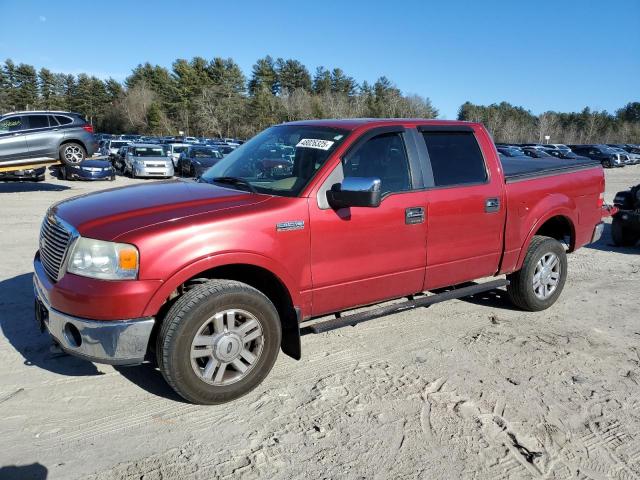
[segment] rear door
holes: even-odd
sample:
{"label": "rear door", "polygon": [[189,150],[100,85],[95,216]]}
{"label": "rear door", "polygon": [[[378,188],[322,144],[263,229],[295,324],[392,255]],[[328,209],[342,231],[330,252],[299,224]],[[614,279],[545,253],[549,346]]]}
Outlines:
{"label": "rear door", "polygon": [[[453,285],[466,281],[493,275],[497,272],[502,254],[505,213],[504,182],[499,160],[494,153],[491,138],[482,130],[475,131],[471,126],[426,126],[418,128],[420,141],[419,146],[425,162],[427,193],[427,210],[426,214],[427,234],[427,262],[425,282],[425,290]],[[495,158],[485,158],[485,152]]]}
{"label": "rear door", "polygon": [[[415,293],[422,290],[425,269],[426,231],[424,220],[425,194],[414,138],[408,137],[402,125],[369,130],[352,146],[320,188],[316,198],[310,198],[311,251],[313,290],[313,315],[319,315]],[[355,207],[332,210],[326,200],[326,191],[346,177],[376,177],[380,179],[383,193],[381,204],[376,208]]]}
{"label": "rear door", "polygon": [[3,119],[0,123],[0,162],[14,161],[20,159],[28,159],[29,155],[25,134],[26,124],[23,116],[14,116]]}

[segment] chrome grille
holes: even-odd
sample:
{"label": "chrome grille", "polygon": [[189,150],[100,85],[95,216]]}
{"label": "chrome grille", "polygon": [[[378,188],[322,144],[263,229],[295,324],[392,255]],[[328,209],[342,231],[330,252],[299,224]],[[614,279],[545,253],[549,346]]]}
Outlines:
{"label": "chrome grille", "polygon": [[58,280],[59,272],[72,236],[71,232],[54,216],[46,215],[41,228],[39,245],[40,249],[40,258],[43,266],[50,279],[54,281]]}

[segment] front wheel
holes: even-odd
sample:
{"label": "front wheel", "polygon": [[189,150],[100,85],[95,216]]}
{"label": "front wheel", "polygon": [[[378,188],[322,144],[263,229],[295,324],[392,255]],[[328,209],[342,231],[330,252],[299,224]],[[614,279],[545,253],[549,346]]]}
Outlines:
{"label": "front wheel", "polygon": [[512,303],[519,308],[530,311],[540,311],[548,308],[556,302],[564,286],[567,276],[567,259],[564,247],[560,242],[552,238],[543,236],[534,236],[531,242],[521,269],[507,276],[510,283],[507,288],[507,292]]}
{"label": "front wheel", "polygon": [[157,361],[164,378],[175,391],[188,401],[199,404],[217,404],[233,400],[249,392],[262,382],[273,366],[279,351],[281,336],[281,327],[278,314],[272,302],[259,291],[243,283],[225,280],[211,280],[192,288],[175,302],[167,314],[159,333],[156,348]]}

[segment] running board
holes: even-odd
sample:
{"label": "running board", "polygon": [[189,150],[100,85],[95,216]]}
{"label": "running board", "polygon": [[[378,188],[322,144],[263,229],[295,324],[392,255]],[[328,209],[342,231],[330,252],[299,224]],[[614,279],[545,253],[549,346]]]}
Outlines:
{"label": "running board", "polygon": [[501,279],[454,289],[441,293],[432,295],[417,299],[410,299],[407,301],[391,305],[381,307],[371,310],[329,320],[300,328],[300,335],[315,334],[321,333],[347,326],[354,326],[360,323],[382,317],[390,314],[421,307],[427,307],[431,305],[449,300],[462,298],[470,296],[497,288],[507,286],[510,282],[505,279]]}

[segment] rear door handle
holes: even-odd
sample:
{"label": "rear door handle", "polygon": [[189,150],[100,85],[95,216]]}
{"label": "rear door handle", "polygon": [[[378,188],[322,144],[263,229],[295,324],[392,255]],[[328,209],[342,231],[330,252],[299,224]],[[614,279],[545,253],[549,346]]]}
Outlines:
{"label": "rear door handle", "polygon": [[500,199],[496,197],[492,197],[494,198],[489,198],[485,200],[485,212],[487,213],[491,213],[498,212],[500,209]]}
{"label": "rear door handle", "polygon": [[405,224],[416,224],[423,223],[425,219],[425,211],[423,207],[410,207],[405,209]]}

